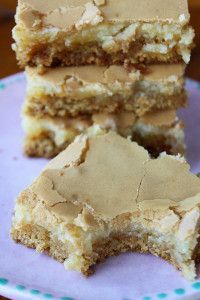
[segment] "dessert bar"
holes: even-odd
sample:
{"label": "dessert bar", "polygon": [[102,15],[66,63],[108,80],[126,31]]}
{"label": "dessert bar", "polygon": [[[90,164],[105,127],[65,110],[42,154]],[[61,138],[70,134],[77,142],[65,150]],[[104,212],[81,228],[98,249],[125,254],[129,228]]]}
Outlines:
{"label": "dessert bar", "polygon": [[76,270],[86,275],[91,273],[95,264],[103,261],[107,257],[123,252],[132,251],[143,253],[150,253],[161,257],[170,262],[183,273],[187,279],[192,280],[196,277],[196,264],[199,260],[200,189],[200,179],[191,173],[189,165],[179,156],[170,156],[163,154],[156,159],[152,159],[144,148],[111,132],[107,134],[90,138],[83,136],[78,137],[75,142],[49,163],[35,182],[19,195],[16,204],[11,233],[14,240],[40,252],[44,252],[63,263],[68,270]]}
{"label": "dessert bar", "polygon": [[149,111],[169,109],[175,109],[185,106],[187,96],[184,87],[184,77],[185,66],[180,64],[174,64],[170,65],[152,65],[148,67],[148,71],[144,74],[142,72],[135,70],[126,71],[123,67],[114,65],[109,67],[95,66],[68,67],[49,69],[46,73],[41,75],[37,73],[37,68],[26,68],[27,80],[27,95],[24,109],[28,115],[43,117],[63,117],[67,116],[73,117],[82,114],[109,113],[117,113],[122,111],[133,112],[140,116]]}
{"label": "dessert bar", "polygon": [[148,149],[152,156],[156,156],[165,151],[170,154],[184,154],[185,150],[184,135],[184,129],[183,122],[180,121],[173,110],[169,110],[167,111],[160,111],[152,113],[148,113],[139,119],[131,113],[107,114],[101,114],[87,115],[71,119],[61,118],[41,118],[25,115],[23,117],[23,126],[26,136],[24,146],[24,151],[28,156],[45,157],[53,157],[66,148],[75,138],[78,134],[85,134],[88,136],[100,135],[109,131],[114,131],[125,137],[128,137]]}
{"label": "dessert bar", "polygon": [[188,10],[187,0],[97,0],[92,1],[88,0],[53,0],[49,1],[31,0],[19,0],[16,17],[16,26],[13,31],[13,37],[15,41],[13,48],[16,52],[17,58],[21,67],[30,66],[50,67],[61,66],[71,66],[89,64],[98,64],[105,65],[122,64],[126,65],[142,63],[154,63],[163,62],[167,63],[182,62],[189,63],[191,50],[193,46],[194,31],[189,25],[190,16]]}

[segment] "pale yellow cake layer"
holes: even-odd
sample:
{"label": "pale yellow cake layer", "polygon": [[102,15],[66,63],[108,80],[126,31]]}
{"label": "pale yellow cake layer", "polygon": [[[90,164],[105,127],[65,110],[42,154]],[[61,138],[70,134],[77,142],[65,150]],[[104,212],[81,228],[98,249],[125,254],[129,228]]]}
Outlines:
{"label": "pale yellow cake layer", "polygon": [[58,117],[71,116],[76,116],[80,114],[109,113],[115,113],[121,111],[133,112],[140,116],[149,111],[172,108],[176,109],[186,105],[186,93],[184,87],[184,77],[185,65],[173,64],[175,65],[150,65],[147,72],[143,73],[135,69],[128,71],[121,66],[114,65],[109,67],[97,66],[88,66],[55,68],[50,70],[43,74],[38,74],[37,68],[27,68],[26,71],[28,85],[27,86],[27,97],[24,110],[31,115],[36,115],[41,117],[48,116]]}
{"label": "pale yellow cake layer", "polygon": [[153,160],[145,149],[130,141],[110,132],[111,133],[93,137],[81,136],[64,151],[48,164],[34,183],[19,195],[16,204],[11,233],[13,238],[17,241],[40,252],[45,252],[62,262],[68,270],[76,270],[88,275],[93,265],[109,256],[128,251],[148,252],[166,259],[179,269],[187,279],[192,280],[196,277],[196,264],[199,259],[200,189],[200,179],[190,172],[190,168],[184,159],[179,156],[171,156],[164,154]]}
{"label": "pale yellow cake layer", "polygon": [[26,134],[24,149],[26,154],[30,156],[38,156],[51,157],[56,155],[74,140],[77,135],[81,134],[85,134],[88,136],[100,135],[109,131],[114,131],[125,137],[129,137],[148,149],[152,155],[156,156],[165,151],[171,154],[184,154],[185,147],[184,138],[184,130],[182,122],[179,121],[174,110],[169,110],[167,111],[149,113],[140,118],[131,113],[107,114],[108,115],[98,114],[90,116],[81,116],[72,119],[60,118],[40,118],[28,115],[23,115],[23,127]]}
{"label": "pale yellow cake layer", "polygon": [[36,0],[19,0],[16,17],[16,26],[13,31],[13,37],[15,41],[13,48],[16,52],[20,65],[23,67],[27,65],[46,66],[65,66],[85,64],[130,64],[145,62],[175,62],[180,61],[189,62],[191,49],[193,45],[194,31],[189,25],[190,16],[188,10],[187,0],[166,0],[161,2],[160,0],[117,0],[106,0],[101,3],[96,1],[84,0],[76,1],[66,0],[52,1],[49,3]]}

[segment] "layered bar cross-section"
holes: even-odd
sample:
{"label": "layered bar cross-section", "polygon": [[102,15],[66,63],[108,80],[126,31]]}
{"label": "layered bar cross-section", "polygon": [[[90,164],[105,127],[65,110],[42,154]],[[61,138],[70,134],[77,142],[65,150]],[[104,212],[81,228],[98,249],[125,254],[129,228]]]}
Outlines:
{"label": "layered bar cross-section", "polygon": [[128,112],[132,112],[140,116],[147,112],[162,109],[176,109],[186,105],[186,93],[184,87],[184,77],[185,66],[180,64],[164,65],[153,65],[149,66],[147,72],[143,73],[135,69],[128,71],[121,66],[114,65],[109,67],[97,66],[87,66],[56,68],[52,69],[41,75],[37,73],[37,68],[26,68],[27,80],[27,98],[24,109],[28,115],[36,115],[42,117],[48,116],[53,117],[63,117],[68,116],[73,117],[82,114],[109,113],[117,113],[123,111]]}
{"label": "layered bar cross-section", "polygon": [[152,156],[156,156],[164,151],[170,154],[184,154],[185,150],[184,135],[184,127],[183,122],[179,120],[174,110],[165,110],[152,113],[148,113],[139,118],[132,113],[123,112],[116,114],[101,114],[85,115],[75,118],[54,118],[44,117],[40,118],[35,116],[23,115],[23,127],[26,134],[24,146],[24,151],[28,156],[45,157],[53,157],[63,150],[75,139],[77,135],[84,134],[88,136],[94,136],[101,135],[109,131],[114,131],[123,136],[128,137],[132,140],[136,141],[141,145],[148,149]]}
{"label": "layered bar cross-section", "polygon": [[193,45],[194,31],[189,25],[190,16],[188,10],[187,0],[100,0],[96,0],[92,1],[88,0],[53,0],[49,1],[31,0],[19,0],[16,18],[16,26],[13,31],[13,37],[15,41],[13,48],[16,52],[21,67],[27,66],[25,65],[47,67],[58,66],[71,66],[85,64],[101,64],[105,65],[122,64],[128,65],[130,64],[166,62],[164,63],[182,62],[189,63],[191,50]]}
{"label": "layered bar cross-section", "polygon": [[67,269],[81,272],[88,275],[95,264],[102,261],[109,256],[128,251],[135,251],[143,253],[151,253],[167,260],[180,270],[187,279],[193,280],[196,276],[196,265],[200,257],[199,245],[200,203],[200,179],[189,171],[189,166],[181,156],[174,157],[163,154],[158,159],[151,159],[147,151],[136,144],[113,133],[91,138],[81,136],[55,159],[50,162],[35,182],[19,195],[16,204],[11,233],[14,240],[34,249],[40,252],[45,252],[64,264]]}

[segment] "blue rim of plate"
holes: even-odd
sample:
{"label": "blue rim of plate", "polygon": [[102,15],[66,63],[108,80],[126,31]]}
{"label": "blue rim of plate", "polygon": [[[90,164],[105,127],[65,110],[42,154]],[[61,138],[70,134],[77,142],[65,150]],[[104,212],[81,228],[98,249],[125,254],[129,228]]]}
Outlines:
{"label": "blue rim of plate", "polygon": [[[48,299],[71,300],[77,300],[73,297],[65,296],[58,297],[52,294],[47,292],[43,292],[37,289],[27,287],[19,283],[15,284],[11,282],[6,278],[0,276],[0,292],[4,292],[7,290],[18,293],[27,297],[31,297],[37,299],[37,298],[44,299]],[[141,297],[140,300],[170,299],[171,297],[175,297],[182,300],[184,296],[191,295],[195,295],[197,292],[200,296],[200,281],[197,281],[189,284],[187,288],[178,287],[173,290],[169,292],[162,292],[152,295],[146,295]],[[15,83],[20,82],[25,80],[25,76],[24,72],[21,72],[2,79],[0,79],[0,91],[4,90],[11,85]],[[187,83],[188,83],[194,88],[200,90],[200,83],[196,81],[191,79],[187,79]],[[129,298],[122,297],[121,300],[133,300]]]}
{"label": "blue rim of plate", "polygon": [[11,85],[15,83],[20,82],[24,80],[25,80],[25,76],[24,72],[20,72],[20,73],[15,74],[5,78],[1,79],[0,80],[0,91],[3,91],[4,90]]}
{"label": "blue rim of plate", "polygon": [[[19,283],[14,284],[9,281],[8,279],[1,277],[0,278],[0,292],[4,293],[6,297],[10,294],[9,291],[16,294],[26,297],[31,297],[31,299],[48,299],[69,300],[77,300],[73,297],[69,296],[64,296],[58,297],[53,294],[48,292],[44,292],[37,289],[28,287]],[[152,295],[148,295],[140,297],[142,298],[138,298],[136,299],[141,300],[170,299],[176,297],[177,300],[179,299],[182,300],[184,296],[185,297],[190,295],[191,296],[195,295],[196,294],[200,295],[200,281],[195,281],[197,282],[190,283],[187,288],[178,287],[169,292],[162,292]],[[121,300],[133,300],[130,298],[122,297]]]}

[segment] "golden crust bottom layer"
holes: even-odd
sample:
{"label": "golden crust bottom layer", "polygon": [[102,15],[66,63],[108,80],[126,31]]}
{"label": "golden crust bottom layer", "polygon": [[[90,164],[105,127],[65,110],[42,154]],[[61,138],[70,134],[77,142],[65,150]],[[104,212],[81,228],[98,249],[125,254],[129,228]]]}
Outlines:
{"label": "golden crust bottom layer", "polygon": [[56,44],[36,44],[29,49],[22,47],[16,50],[17,58],[19,62],[19,66],[23,68],[28,65],[31,66],[48,67],[69,66],[92,65],[90,64],[103,65],[111,65],[124,64],[126,68],[131,64],[141,64],[162,63],[177,63],[182,62],[182,57],[178,53],[175,48],[164,54],[159,52],[158,53],[146,52],[142,50],[144,44],[141,42],[134,42],[125,53],[123,50],[113,53],[109,53],[105,51],[102,47],[96,44],[79,45],[70,49],[55,43]]}
{"label": "golden crust bottom layer", "polygon": [[37,115],[40,118],[48,116],[55,117],[63,117],[67,116],[71,117],[75,117],[81,114],[109,113],[117,113],[122,111],[129,112],[134,112],[136,115],[141,116],[148,112],[151,112],[155,110],[173,109],[177,109],[181,107],[185,107],[187,102],[186,95],[185,93],[177,95],[169,96],[147,97],[140,97],[136,99],[125,99],[121,96],[110,97],[105,101],[100,101],[94,98],[86,98],[81,100],[55,97],[47,97],[40,99],[35,98],[27,99],[25,110],[28,115],[33,116]]}
{"label": "golden crust bottom layer", "polygon": [[27,156],[32,157],[39,157],[50,158],[54,157],[66,148],[69,144],[70,143],[66,143],[60,146],[57,146],[54,141],[50,134],[44,134],[46,135],[42,135],[36,138],[32,138],[26,137],[24,144],[24,152]]}
{"label": "golden crust bottom layer", "polygon": [[[150,242],[146,243],[145,236],[144,239],[134,236],[127,236],[119,234],[108,238],[104,239],[98,241],[93,244],[93,252],[92,256],[84,255],[82,256],[84,263],[81,270],[84,275],[88,276],[94,271],[93,266],[104,261],[108,257],[117,255],[121,253],[129,252],[148,253],[158,256],[168,261],[172,264],[178,269],[180,269],[179,264],[171,255],[171,252],[165,243],[157,245],[155,242]],[[16,229],[12,227],[11,234],[13,239],[17,242],[23,244],[28,247],[36,249],[39,252],[44,252],[58,261],[62,263],[68,258],[68,253],[66,245],[54,237],[52,237],[48,231],[41,227],[33,224],[28,224]],[[199,247],[199,242],[196,248],[193,253],[193,258],[197,264],[200,258]]]}
{"label": "golden crust bottom layer", "polygon": [[30,248],[34,248],[35,249],[39,252],[45,252],[49,255],[53,257],[60,262],[63,262],[68,256],[68,252],[65,246],[59,241],[55,238],[54,239],[50,239],[48,231],[43,228],[39,226],[35,225],[26,224],[24,227],[19,230],[12,227],[11,234],[13,238],[16,242],[19,242]]}

